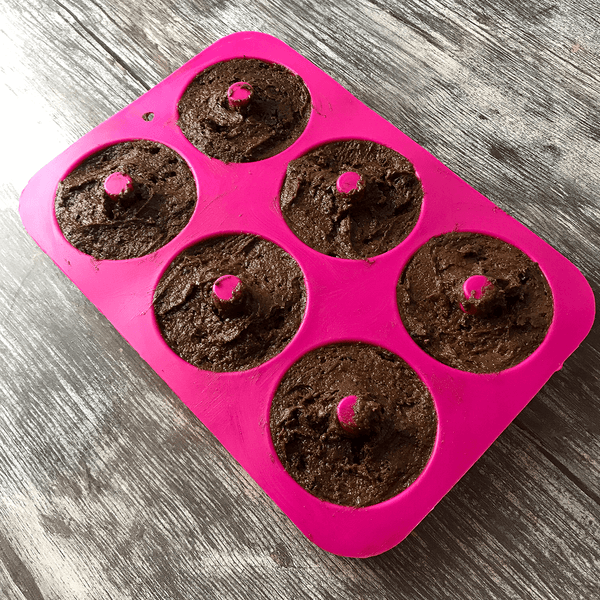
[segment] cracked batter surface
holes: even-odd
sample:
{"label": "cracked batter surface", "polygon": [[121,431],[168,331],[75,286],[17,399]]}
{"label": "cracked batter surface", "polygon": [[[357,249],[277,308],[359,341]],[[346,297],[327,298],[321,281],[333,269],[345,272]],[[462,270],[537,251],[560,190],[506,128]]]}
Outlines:
{"label": "cracked batter surface", "polygon": [[[302,273],[296,262],[281,248],[255,235],[241,234],[210,238],[189,248],[176,257],[159,282],[154,297],[155,314],[163,337],[172,350],[185,360],[201,369],[218,372],[246,370],[258,366],[283,350],[299,328],[305,307],[305,289]],[[221,314],[212,300],[212,287],[215,281],[226,274],[238,277],[244,286],[243,300],[234,316]]]}
{"label": "cracked batter surface", "polygon": [[[192,216],[197,200],[197,193],[193,176],[187,164],[179,154],[159,143],[142,140],[137,140],[111,146],[91,156],[78,166],[59,184],[55,201],[55,212],[60,227],[66,239],[79,250],[98,259],[111,259],[118,260],[136,258],[152,253],[169,242],[181,232]],[[133,191],[125,198],[113,200],[105,193],[103,185],[106,178],[116,171],[129,175],[133,182]]]}
{"label": "cracked batter surface", "polygon": [[[350,140],[323,145],[290,162],[280,196],[281,209],[286,222],[295,234],[310,247],[324,254],[347,259],[363,259],[387,252],[399,244],[413,229],[419,216],[423,197],[421,184],[410,161],[390,148],[372,142],[360,140]],[[339,192],[336,185],[337,178],[345,172],[355,172],[362,176],[364,187],[360,194],[348,195]]]}
{"label": "cracked batter surface", "polygon": [[[336,504],[358,507],[373,505],[393,497],[413,483],[428,462],[433,449],[437,428],[437,417],[431,395],[414,371],[396,355],[381,348],[361,343],[340,343],[319,348],[305,355],[290,368],[279,385],[271,406],[270,426],[273,443],[283,465],[291,476],[308,491],[319,498]],[[348,395],[356,395],[355,419],[359,432],[347,433],[337,421],[336,409],[339,402]]]}
{"label": "cracked batter surface", "polygon": [[[310,95],[301,78],[281,65],[254,59],[241,58],[218,63],[202,71],[189,85],[178,104],[179,116],[178,124],[184,134],[197,149],[209,156],[227,162],[241,163],[261,160],[274,156],[289,147],[301,134],[307,125],[311,110]],[[252,86],[253,94],[247,106],[235,109],[229,106],[227,95],[229,86],[239,82],[247,82]]]}
{"label": "cracked batter surface", "polygon": [[[553,317],[553,302],[550,288],[538,265],[518,249],[499,239],[478,233],[452,232],[432,239],[416,252],[403,272],[397,287],[398,306],[401,318],[410,335],[423,350],[444,364],[459,369],[476,373],[498,372],[516,365],[532,354],[545,338]],[[466,301],[462,289],[464,281],[473,275],[485,275],[492,284],[478,301],[474,297]],[[461,303],[469,312],[461,310]]]}

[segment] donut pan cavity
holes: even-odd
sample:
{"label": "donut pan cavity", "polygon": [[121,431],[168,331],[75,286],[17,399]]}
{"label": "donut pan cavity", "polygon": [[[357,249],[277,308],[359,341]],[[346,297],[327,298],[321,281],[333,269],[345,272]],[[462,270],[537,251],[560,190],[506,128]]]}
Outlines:
{"label": "donut pan cavity", "polygon": [[[110,321],[310,540],[331,553],[362,558],[384,552],[403,540],[495,440],[588,334],[594,315],[594,300],[590,287],[579,271],[563,256],[468,185],[412,140],[356,99],[321,70],[279,40],[261,33],[234,33],[215,43],[137,100],[73,144],[32,178],[21,197],[20,211],[24,226],[37,243]],[[287,474],[275,452],[269,429],[269,405],[284,374],[301,356],[320,346],[348,341],[370,343],[396,353],[417,373],[433,397],[438,419],[436,442],[430,460],[418,479],[400,494],[384,502],[359,509],[327,503],[308,493]],[[396,285],[407,262],[430,238],[452,231],[471,231],[497,237],[519,248],[541,267],[553,294],[554,317],[546,337],[537,350],[519,365],[499,373],[477,374],[459,371],[439,363],[416,345],[402,324],[396,301]],[[280,354],[250,370],[222,373],[199,370],[176,355],[162,338],[153,312],[153,296],[158,282],[174,258],[187,248],[209,237],[240,232],[258,235],[280,246],[296,260],[304,275],[306,290],[305,315],[297,333]],[[424,188],[422,213],[410,235],[394,249],[365,261],[327,257],[303,244],[286,225],[279,206],[279,195],[288,163],[323,143],[360,138],[392,148],[412,162]],[[172,148],[188,162],[196,182],[199,202],[188,224],[178,236],[154,253],[130,260],[97,260],[70,246],[59,228],[54,211],[56,187],[84,158],[115,143],[138,139],[152,140]],[[311,94],[312,110],[306,129],[294,143],[276,156],[257,162],[227,164],[202,154],[186,139],[177,125],[179,98],[197,73],[216,62],[244,57],[282,64],[301,77]]]}

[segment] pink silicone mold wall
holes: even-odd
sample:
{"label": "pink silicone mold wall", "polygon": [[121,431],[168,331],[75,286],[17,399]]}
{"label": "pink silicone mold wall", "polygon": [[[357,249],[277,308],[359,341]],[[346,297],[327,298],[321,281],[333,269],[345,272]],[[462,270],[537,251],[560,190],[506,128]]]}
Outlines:
{"label": "pink silicone mold wall", "polygon": [[[21,196],[20,211],[26,229],[40,246],[122,334],[309,539],[329,552],[362,558],[383,552],[403,540],[483,453],[583,340],[593,322],[594,302],[591,289],[581,274],[568,260],[457,177],[430,154],[350,94],[318,68],[277,39],[258,33],[239,33],[226,37],[208,48],[140,98],[79,140],[33,177]],[[284,470],[274,450],[269,429],[269,407],[280,380],[293,363],[313,348],[340,341],[362,341],[383,347],[399,355],[415,370],[432,394],[438,417],[437,440],[429,463],[415,483],[394,498],[373,506],[357,509],[322,502],[298,485]],[[498,237],[522,250],[540,266],[551,287],[555,306],[554,320],[543,343],[529,358],[514,368],[495,374],[472,374],[447,367],[429,356],[414,343],[401,323],[396,302],[396,284],[409,258],[431,238],[453,230],[480,232]],[[305,317],[295,337],[279,355],[254,369],[231,373],[204,372],[180,359],[165,343],[156,324],[152,303],[155,286],[172,260],[185,248],[207,237],[233,232],[255,233],[280,246],[297,261],[305,277],[307,300]],[[304,245],[288,228],[279,210],[279,193],[289,162],[322,143],[355,138],[371,140],[396,150],[412,162],[423,184],[424,200],[420,217],[412,233],[395,249],[367,261],[347,260],[325,256]],[[130,261],[98,261],[74,248],[64,238],[53,211],[57,185],[82,159],[107,146],[134,139],[154,140],[172,148],[188,162],[198,187],[198,203],[190,222],[178,236],[155,253]],[[177,101],[198,72],[217,62],[240,57],[256,58],[284,65],[303,79],[311,94],[313,108],[307,128],[297,141],[275,157],[254,163],[225,164],[202,154],[186,139],[177,126]]]}

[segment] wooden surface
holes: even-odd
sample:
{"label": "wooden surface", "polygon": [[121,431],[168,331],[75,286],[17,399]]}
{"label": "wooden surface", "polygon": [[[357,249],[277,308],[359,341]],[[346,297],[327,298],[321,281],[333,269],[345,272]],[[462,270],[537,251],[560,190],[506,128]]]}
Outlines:
{"label": "wooden surface", "polygon": [[367,104],[424,146],[463,178],[566,255],[581,269],[597,292],[600,281],[600,4],[586,0],[465,2],[461,0],[339,0],[335,3],[307,1],[159,0],[4,0],[0,5],[0,107],[3,112],[0,189],[0,598],[9,600],[258,598],[539,599],[600,599],[600,475],[599,332],[598,327],[475,466],[401,545],[381,556],[361,561],[328,555],[306,540],[173,394],[23,231],[17,212],[18,197],[29,177],[72,142],[141,94],[209,44],[232,31],[252,29],[276,35],[326,71]]}

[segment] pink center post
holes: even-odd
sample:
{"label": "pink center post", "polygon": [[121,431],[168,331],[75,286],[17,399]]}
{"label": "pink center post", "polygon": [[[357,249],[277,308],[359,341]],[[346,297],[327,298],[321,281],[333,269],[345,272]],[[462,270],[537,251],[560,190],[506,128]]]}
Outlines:
{"label": "pink center post", "polygon": [[[463,292],[465,299],[469,299],[473,298],[479,300],[484,294],[486,289],[494,286],[485,275],[475,275],[468,278],[463,285]],[[465,308],[461,302],[460,306],[461,310],[469,314],[474,314],[478,311],[475,306],[472,306]]]}
{"label": "pink center post", "polygon": [[230,109],[231,108],[240,108],[248,105],[252,97],[253,93],[252,85],[246,82],[236,82],[228,88],[227,96]]}
{"label": "pink center post", "polygon": [[117,171],[107,177],[104,182],[104,192],[112,199],[116,199],[121,198],[133,190],[133,183],[131,177],[128,175]]}
{"label": "pink center post", "polygon": [[212,299],[215,307],[222,312],[226,312],[233,308],[238,307],[243,295],[244,287],[241,279],[233,275],[228,274],[220,277],[215,281],[212,287]]}
{"label": "pink center post", "polygon": [[345,195],[352,195],[357,193],[363,189],[363,178],[358,172],[349,171],[341,174],[338,178],[336,184],[336,188],[339,193]]}
{"label": "pink center post", "polygon": [[352,433],[356,431],[357,427],[354,419],[355,415],[355,405],[357,401],[357,396],[353,395],[350,395],[343,398],[339,403],[336,410],[338,422],[345,431]]}

